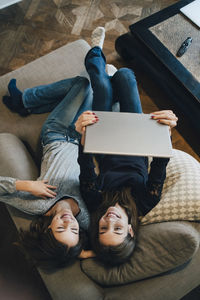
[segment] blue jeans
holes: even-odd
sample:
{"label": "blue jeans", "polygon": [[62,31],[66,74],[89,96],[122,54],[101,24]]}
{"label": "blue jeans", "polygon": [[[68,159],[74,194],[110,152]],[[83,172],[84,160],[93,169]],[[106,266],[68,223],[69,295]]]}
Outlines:
{"label": "blue jeans", "polygon": [[91,109],[92,105],[92,91],[88,79],[78,76],[77,77],[66,79],[50,84],[27,89],[23,93],[23,103],[25,107],[30,113],[37,114],[51,112],[43,125],[41,132],[41,142],[43,146],[56,141],[68,141],[76,144],[78,143],[79,135],[74,128],[74,124],[81,113],[86,110]]}
{"label": "blue jeans", "polygon": [[142,108],[138,91],[136,79],[133,71],[127,68],[122,68],[117,71],[112,77],[107,74],[105,68],[106,64],[106,60],[104,55],[99,47],[93,47],[88,53],[85,59],[85,65],[88,73],[90,77],[91,83],[93,90],[93,99],[92,110],[103,111],[111,111],[113,103],[119,102],[120,106],[120,111],[125,112],[142,113]]}

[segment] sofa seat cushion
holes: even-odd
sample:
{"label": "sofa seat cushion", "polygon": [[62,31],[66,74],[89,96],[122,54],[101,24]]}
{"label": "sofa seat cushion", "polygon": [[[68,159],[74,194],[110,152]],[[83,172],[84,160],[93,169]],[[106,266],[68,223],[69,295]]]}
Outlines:
{"label": "sofa seat cushion", "polygon": [[[52,83],[67,78],[78,76],[88,77],[84,64],[84,60],[87,53],[91,46],[84,40],[80,39],[71,43],[69,43],[29,63],[18,69],[4,75],[0,77],[0,99],[9,92],[7,88],[9,82],[12,78],[16,78],[18,88],[22,91],[25,89],[40,85]],[[41,153],[40,142],[39,138],[42,125],[47,117],[49,113],[41,114],[32,114],[26,117],[22,117],[11,111],[0,100],[0,132],[2,133],[7,132],[12,133],[28,144],[29,150],[36,161],[40,165]],[[110,76],[117,70],[113,65],[108,65],[107,69]]]}
{"label": "sofa seat cushion", "polygon": [[200,163],[191,156],[183,151],[177,150],[173,150],[173,156],[168,164],[167,169],[166,179],[163,187],[162,196],[160,201],[146,216],[141,219],[141,224],[147,224],[166,221],[182,220],[195,221],[200,221]]}
{"label": "sofa seat cushion", "polygon": [[127,284],[136,281],[154,276],[163,273],[181,265],[190,260],[199,248],[199,232],[188,223],[190,222],[164,222],[164,223],[141,226],[140,227],[138,235],[138,241],[134,252],[131,258],[126,263],[116,267],[105,267],[94,258],[81,261],[81,265],[83,272],[96,282],[104,286]]}

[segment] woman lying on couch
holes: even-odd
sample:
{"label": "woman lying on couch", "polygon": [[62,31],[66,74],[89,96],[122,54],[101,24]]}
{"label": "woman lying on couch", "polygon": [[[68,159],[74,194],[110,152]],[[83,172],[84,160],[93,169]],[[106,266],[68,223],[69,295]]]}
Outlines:
{"label": "woman lying on couch", "polygon": [[15,79],[11,80],[8,86],[10,96],[4,96],[3,101],[10,109],[24,116],[31,113],[36,114],[51,112],[43,125],[41,132],[41,141],[43,148],[43,154],[40,177],[35,181],[24,181],[9,177],[0,177],[0,201],[8,204],[28,214],[41,216],[32,221],[29,232],[21,230],[20,236],[22,245],[31,255],[37,264],[44,267],[60,267],[64,266],[80,255],[82,249],[84,244],[84,232],[87,231],[89,224],[89,214],[79,192],[79,166],[77,162],[78,150],[78,140],[79,136],[74,127],[74,123],[82,112],[91,108],[91,89],[88,79],[81,77],[75,77],[75,78],[63,80],[52,84],[27,89],[22,93],[17,88]]}
{"label": "woman lying on couch", "polygon": [[[94,251],[99,259],[107,265],[116,265],[125,262],[130,256],[134,249],[137,235],[138,221],[138,215],[145,215],[159,202],[163,185],[166,175],[166,167],[169,159],[165,158],[154,158],[151,164],[151,169],[148,175],[148,161],[147,157],[111,155],[94,155],[99,165],[99,174],[95,174],[95,166],[92,154],[84,154],[83,149],[85,134],[85,127],[99,121],[98,118],[92,111],[86,111],[80,116],[75,124],[76,129],[82,136],[81,143],[79,149],[79,156],[78,161],[80,165],[80,185],[82,196],[86,203],[88,208],[93,214],[91,228],[91,241]],[[106,61],[100,46],[96,46],[91,49],[87,55],[85,61],[85,65],[90,78],[93,91],[93,103],[92,108],[96,111],[111,111],[113,102],[119,101],[120,105],[120,111],[125,112],[142,113],[142,109],[134,73],[130,69],[124,68],[120,69],[110,78],[105,71]],[[172,111],[165,110],[152,113],[152,118],[163,124],[169,125],[171,128],[176,126],[177,118]],[[99,34],[102,34],[101,45],[104,37],[103,29],[99,29]]]}

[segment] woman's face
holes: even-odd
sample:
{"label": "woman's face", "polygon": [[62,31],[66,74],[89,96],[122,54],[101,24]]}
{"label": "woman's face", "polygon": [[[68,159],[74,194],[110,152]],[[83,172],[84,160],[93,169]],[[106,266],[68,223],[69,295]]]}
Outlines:
{"label": "woman's face", "polygon": [[115,206],[112,206],[108,208],[106,212],[101,218],[99,221],[99,239],[100,243],[106,246],[115,246],[121,244],[124,240],[128,233],[130,233],[133,238],[133,232],[131,224],[128,224],[128,217],[124,209],[117,203]]}
{"label": "woman's face", "polygon": [[79,225],[71,210],[69,209],[65,209],[56,213],[52,220],[51,224],[49,225],[56,240],[68,246],[68,247],[72,247],[77,245],[79,240]]}

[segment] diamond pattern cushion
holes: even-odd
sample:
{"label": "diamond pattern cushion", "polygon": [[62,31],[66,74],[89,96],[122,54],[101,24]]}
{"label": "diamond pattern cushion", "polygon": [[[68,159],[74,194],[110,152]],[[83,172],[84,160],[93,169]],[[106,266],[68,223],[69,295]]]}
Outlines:
{"label": "diamond pattern cushion", "polygon": [[167,174],[163,189],[162,196],[160,201],[146,216],[141,219],[141,224],[149,224],[158,222],[180,220],[196,221],[200,220],[200,163],[191,156],[183,151],[177,150],[173,150],[173,156],[170,161],[167,167]]}

